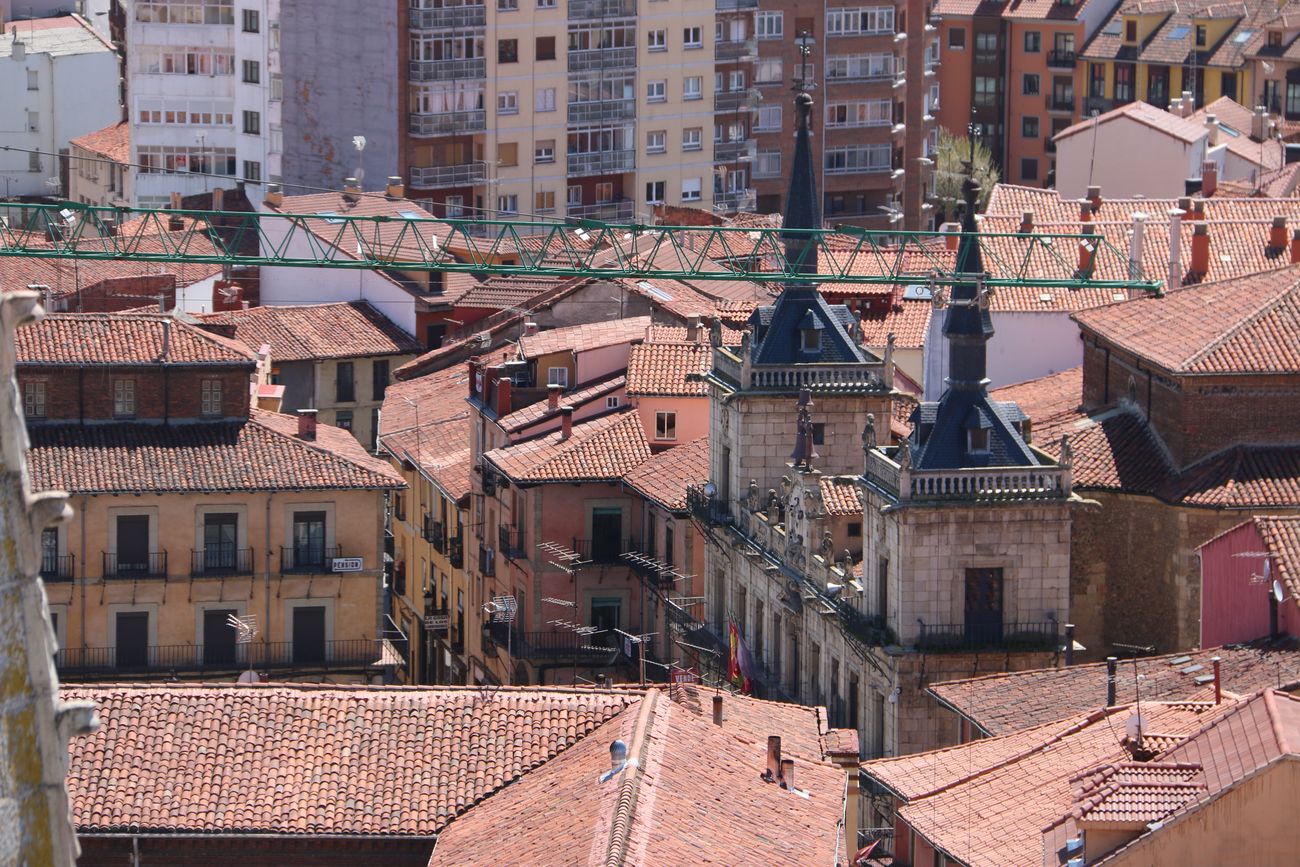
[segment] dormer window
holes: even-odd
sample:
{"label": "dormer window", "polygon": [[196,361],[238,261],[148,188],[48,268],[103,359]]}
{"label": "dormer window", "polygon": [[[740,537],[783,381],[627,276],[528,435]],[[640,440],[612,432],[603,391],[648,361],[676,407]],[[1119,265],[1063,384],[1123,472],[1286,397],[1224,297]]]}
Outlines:
{"label": "dormer window", "polygon": [[967,449],[968,453],[973,455],[989,453],[989,429],[985,428],[971,428],[967,430],[968,436]]}
{"label": "dormer window", "polygon": [[1137,21],[1134,19],[1125,19],[1125,41],[1131,43],[1137,41]]}
{"label": "dormer window", "polygon": [[1196,47],[1205,47],[1208,39],[1207,28],[1205,25],[1196,25]]}
{"label": "dormer window", "polygon": [[801,329],[801,349],[804,351],[817,351],[820,346],[820,330],[813,328]]}
{"label": "dormer window", "polygon": [[1282,46],[1282,33],[1279,31],[1274,31],[1270,30],[1267,35],[1267,43],[1269,47],[1277,48]]}

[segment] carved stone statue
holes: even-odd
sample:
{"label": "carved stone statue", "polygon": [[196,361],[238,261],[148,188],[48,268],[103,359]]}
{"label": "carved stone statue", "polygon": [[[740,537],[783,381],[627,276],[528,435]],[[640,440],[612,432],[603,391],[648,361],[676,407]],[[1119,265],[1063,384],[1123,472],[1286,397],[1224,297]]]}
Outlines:
{"label": "carved stone statue", "polygon": [[778,511],[779,498],[776,490],[773,488],[768,490],[767,494],[765,510],[767,514],[769,522],[774,521]]}
{"label": "carved stone statue", "polygon": [[819,546],[819,553],[823,559],[829,561],[833,551],[833,541],[831,532],[827,529],[824,533]]}
{"label": "carved stone statue", "polygon": [[1072,467],[1073,452],[1071,442],[1068,434],[1063,434],[1061,440],[1060,454],[1058,462],[1058,465],[1064,468]]}
{"label": "carved stone statue", "polygon": [[905,470],[910,469],[911,463],[911,450],[910,439],[904,437],[900,443],[897,455],[897,461],[901,469]]}
{"label": "carved stone statue", "polygon": [[723,346],[722,333],[723,335],[721,318],[713,317],[710,323],[710,342],[713,347],[719,347]]}
{"label": "carved stone statue", "polygon": [[866,418],[866,422],[862,432],[862,446],[865,453],[877,447],[877,437],[875,425],[875,417],[874,413],[869,413]]}
{"label": "carved stone statue", "polygon": [[749,483],[747,494],[747,505],[750,511],[758,511],[760,504],[760,491],[756,479],[751,479]]}

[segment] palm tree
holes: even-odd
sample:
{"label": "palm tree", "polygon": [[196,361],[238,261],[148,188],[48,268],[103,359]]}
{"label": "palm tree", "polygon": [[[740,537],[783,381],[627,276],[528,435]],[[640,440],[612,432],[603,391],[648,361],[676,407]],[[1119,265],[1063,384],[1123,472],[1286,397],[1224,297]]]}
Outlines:
{"label": "palm tree", "polygon": [[977,204],[977,209],[982,211],[986,206],[993,187],[1000,179],[989,147],[976,134],[973,138],[955,134],[944,128],[940,128],[936,157],[934,186],[937,205],[948,220],[952,219],[964,202],[962,186],[972,167],[974,178],[982,188]]}

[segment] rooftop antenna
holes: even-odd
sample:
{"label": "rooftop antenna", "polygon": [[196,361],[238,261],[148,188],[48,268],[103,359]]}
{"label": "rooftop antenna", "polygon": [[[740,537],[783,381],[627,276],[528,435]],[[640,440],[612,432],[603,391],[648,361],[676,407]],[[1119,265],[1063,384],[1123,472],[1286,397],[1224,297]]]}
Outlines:
{"label": "rooftop antenna", "polygon": [[[227,619],[227,623],[235,632],[236,645],[250,645],[259,633],[255,614],[241,615],[230,614]],[[249,669],[239,675],[237,682],[241,684],[250,684],[262,682],[259,676],[253,668],[251,654],[245,653],[248,657]]]}
{"label": "rooftop antenna", "polygon": [[646,640],[658,633],[653,632],[636,635],[629,633],[615,627],[613,631],[624,637],[629,643],[639,646],[638,659],[639,657],[639,680],[640,686],[644,687],[646,684],[645,663],[645,646]]}
{"label": "rooftop antenna", "polygon": [[362,185],[365,173],[362,164],[362,158],[364,150],[367,144],[367,138],[363,135],[357,135],[352,137],[352,144],[357,154],[358,165],[353,174],[357,182],[358,188]]}
{"label": "rooftop antenna", "polygon": [[[516,597],[512,595],[504,595],[494,597],[483,606],[484,613],[489,615],[490,622],[507,624],[507,676],[513,686],[513,666],[512,647],[513,625],[517,617],[518,605]],[[484,697],[486,701],[494,691],[489,689]]]}

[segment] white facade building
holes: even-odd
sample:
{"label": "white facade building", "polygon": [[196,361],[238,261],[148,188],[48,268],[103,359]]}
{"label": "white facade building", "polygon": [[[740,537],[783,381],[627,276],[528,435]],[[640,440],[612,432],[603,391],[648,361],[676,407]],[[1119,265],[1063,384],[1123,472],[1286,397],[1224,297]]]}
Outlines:
{"label": "white facade building", "polygon": [[282,144],[279,45],[279,0],[132,0],[127,9],[127,68],[132,160],[142,166],[136,179],[134,204],[139,207],[166,206],[173,194],[192,195],[232,184],[226,178],[247,180],[249,199],[261,199],[265,183],[279,180]]}
{"label": "white facade building", "polygon": [[70,140],[110,125],[120,118],[121,109],[118,97],[118,60],[111,45],[77,15],[7,23],[0,35],[0,144],[21,150],[0,151],[0,196],[57,196],[67,192],[66,162],[53,154],[67,154]]}

